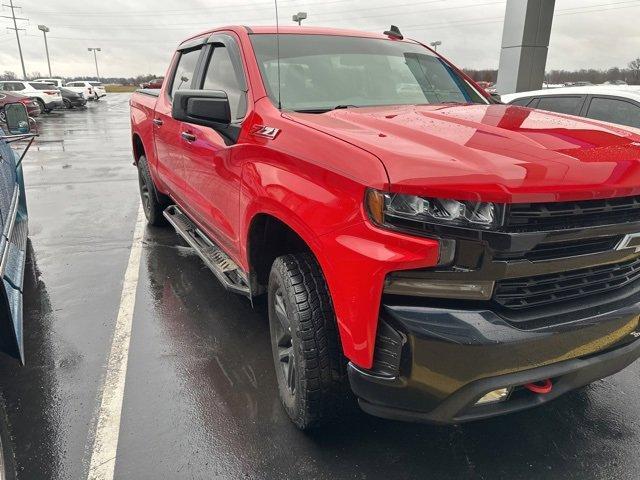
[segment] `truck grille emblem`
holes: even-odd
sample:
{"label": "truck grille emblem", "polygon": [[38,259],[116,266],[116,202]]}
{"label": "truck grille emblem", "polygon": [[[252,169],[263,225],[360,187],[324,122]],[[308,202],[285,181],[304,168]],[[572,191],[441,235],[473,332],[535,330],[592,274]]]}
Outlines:
{"label": "truck grille emblem", "polygon": [[629,248],[634,248],[636,253],[640,252],[640,233],[631,233],[633,234],[628,234],[624,236],[616,246],[614,250],[621,250]]}

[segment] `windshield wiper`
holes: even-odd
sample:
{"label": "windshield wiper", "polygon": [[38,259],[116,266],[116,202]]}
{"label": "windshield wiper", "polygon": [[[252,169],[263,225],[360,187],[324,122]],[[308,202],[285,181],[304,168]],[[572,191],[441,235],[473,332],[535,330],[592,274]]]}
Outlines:
{"label": "windshield wiper", "polygon": [[301,113],[325,113],[331,110],[333,110],[329,108],[313,108],[309,109],[297,109],[293,110],[294,112]]}
{"label": "windshield wiper", "polygon": [[299,109],[293,111],[303,113],[324,113],[335,110],[341,109],[356,108],[360,108],[356,105],[346,104],[341,104],[331,108],[321,108]]}

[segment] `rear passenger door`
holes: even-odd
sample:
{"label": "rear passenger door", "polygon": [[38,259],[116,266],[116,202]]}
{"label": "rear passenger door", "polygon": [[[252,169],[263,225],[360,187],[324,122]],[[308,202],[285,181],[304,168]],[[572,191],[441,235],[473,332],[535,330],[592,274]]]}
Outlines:
{"label": "rear passenger door", "polygon": [[579,115],[585,102],[585,95],[551,95],[549,96],[543,96],[539,98],[536,108],[553,112],[571,115]]}
{"label": "rear passenger door", "polygon": [[160,180],[174,198],[183,207],[189,203],[189,198],[186,192],[186,179],[183,164],[183,150],[187,144],[182,135],[185,129],[182,122],[173,118],[171,114],[172,110],[173,95],[177,90],[193,88],[196,84],[196,73],[203,47],[203,40],[196,45],[189,45],[176,53],[173,64],[172,72],[169,77],[167,87],[157,99],[156,106],[152,120],[153,124],[157,163],[156,167]]}
{"label": "rear passenger door", "polygon": [[[184,123],[184,130],[193,140],[183,142],[183,163],[186,179],[186,188],[190,202],[187,207],[192,217],[233,257],[237,256],[239,217],[239,202],[241,167],[236,155],[240,146],[210,127]],[[240,124],[247,114],[247,85],[238,44],[235,38],[227,34],[216,34],[209,38],[202,58],[203,70],[196,89],[223,91],[228,95],[233,123]]]}
{"label": "rear passenger door", "polygon": [[594,96],[590,99],[586,114],[587,118],[638,128],[640,128],[640,103],[631,100],[607,96]]}

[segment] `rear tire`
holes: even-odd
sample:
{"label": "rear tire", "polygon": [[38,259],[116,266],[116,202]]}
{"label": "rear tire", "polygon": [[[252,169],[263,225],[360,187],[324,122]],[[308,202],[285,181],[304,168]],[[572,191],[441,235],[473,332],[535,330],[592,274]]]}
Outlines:
{"label": "rear tire", "polygon": [[163,213],[164,209],[169,205],[169,198],[158,192],[154,184],[149,171],[146,157],[143,154],[137,161],[140,193],[143,207],[148,225],[155,226],[163,226],[167,223]]}
{"label": "rear tire", "polygon": [[319,426],[337,415],[347,403],[348,391],[346,376],[346,360],[343,355],[336,326],[335,315],[324,277],[316,260],[309,252],[278,257],[273,263],[269,279],[268,292],[268,308],[272,349],[280,398],[285,410],[295,425],[303,430]]}
{"label": "rear tire", "polygon": [[40,99],[39,98],[35,100],[38,104],[42,113],[47,113],[50,111],[46,109],[44,102]]}

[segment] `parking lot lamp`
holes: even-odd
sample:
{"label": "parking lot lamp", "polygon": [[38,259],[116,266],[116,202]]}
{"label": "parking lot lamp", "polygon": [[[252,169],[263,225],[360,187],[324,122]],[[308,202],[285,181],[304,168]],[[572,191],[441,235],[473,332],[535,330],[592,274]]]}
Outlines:
{"label": "parking lot lamp", "polygon": [[44,36],[45,49],[46,53],[47,62],[48,64],[49,76],[52,77],[52,74],[48,49],[47,36],[46,34],[50,31],[49,27],[48,27],[44,25],[38,25],[38,29],[42,31]]}
{"label": "parking lot lamp", "polygon": [[293,15],[292,19],[293,21],[298,23],[299,26],[301,26],[302,20],[308,19],[307,18],[307,13],[305,12],[298,12],[297,14]]}
{"label": "parking lot lamp", "polygon": [[98,66],[97,57],[97,52],[101,51],[101,48],[97,47],[90,47],[89,46],[88,51],[93,51],[96,70],[97,80],[101,82],[100,77]]}

